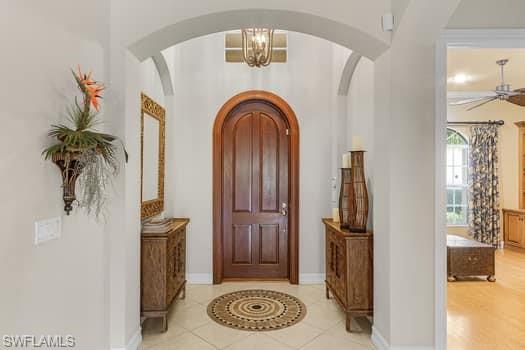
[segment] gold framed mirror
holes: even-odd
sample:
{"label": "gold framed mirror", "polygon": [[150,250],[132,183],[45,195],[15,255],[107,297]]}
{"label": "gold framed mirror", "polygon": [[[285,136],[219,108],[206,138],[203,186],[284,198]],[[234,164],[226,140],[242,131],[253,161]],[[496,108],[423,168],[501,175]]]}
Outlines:
{"label": "gold framed mirror", "polygon": [[164,183],[165,161],[165,109],[145,94],[141,92],[141,219],[148,218],[160,214],[164,209]]}

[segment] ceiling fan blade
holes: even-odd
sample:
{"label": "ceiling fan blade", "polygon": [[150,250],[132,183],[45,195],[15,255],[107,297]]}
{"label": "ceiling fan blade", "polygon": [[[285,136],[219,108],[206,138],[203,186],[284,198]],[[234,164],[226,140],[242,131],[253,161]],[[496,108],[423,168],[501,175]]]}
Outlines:
{"label": "ceiling fan blade", "polygon": [[519,92],[520,94],[508,97],[507,101],[514,104],[525,107],[525,88],[520,89],[514,90],[515,92]]}
{"label": "ceiling fan blade", "polygon": [[481,103],[471,107],[466,110],[469,111],[470,111],[483,105],[493,101],[499,98],[497,97],[493,97]]}
{"label": "ceiling fan blade", "polygon": [[486,96],[482,97],[474,98],[453,102],[450,102],[449,105],[454,106],[467,104],[477,102],[482,101],[489,98],[491,98],[494,96]]}

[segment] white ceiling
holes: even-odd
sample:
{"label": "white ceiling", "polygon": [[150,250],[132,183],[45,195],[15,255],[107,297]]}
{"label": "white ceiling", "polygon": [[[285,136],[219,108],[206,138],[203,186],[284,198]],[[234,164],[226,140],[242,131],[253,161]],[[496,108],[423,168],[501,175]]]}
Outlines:
{"label": "white ceiling", "polygon": [[[505,81],[510,84],[512,89],[525,88],[525,49],[515,49],[449,48],[447,58],[448,70],[447,77],[449,78],[448,87],[448,91],[483,91],[494,90],[497,85],[500,85],[500,71],[496,61],[503,58],[508,58],[509,61],[505,67]],[[464,74],[472,78],[471,80],[463,84],[457,84],[449,80],[457,74]]]}

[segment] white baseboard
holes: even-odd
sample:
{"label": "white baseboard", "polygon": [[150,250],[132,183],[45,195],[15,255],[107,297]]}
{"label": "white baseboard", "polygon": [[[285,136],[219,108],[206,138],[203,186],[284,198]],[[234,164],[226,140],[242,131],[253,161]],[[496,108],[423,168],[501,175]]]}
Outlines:
{"label": "white baseboard", "polygon": [[386,340],[376,328],[372,325],[372,332],[371,339],[373,344],[377,350],[434,350],[434,347],[407,346],[390,346]]}
{"label": "white baseboard", "polygon": [[110,349],[112,350],[138,350],[140,345],[142,342],[142,337],[141,328],[140,325],[138,329],[128,342],[124,348],[118,348],[114,347]]}
{"label": "white baseboard", "polygon": [[372,326],[372,331],[371,340],[373,344],[376,348],[378,350],[388,350],[391,348],[386,340],[375,327],[376,326]]}
{"label": "white baseboard", "polygon": [[302,284],[321,284],[325,282],[325,274],[321,273],[304,273],[299,275],[299,283]]}
{"label": "white baseboard", "polygon": [[212,274],[206,273],[188,273],[187,283],[190,284],[211,284],[213,283]]}
{"label": "white baseboard", "polygon": [[[212,274],[204,273],[187,273],[188,279],[187,277],[188,284],[213,284]],[[325,279],[325,274],[321,273],[306,273],[304,274],[300,274],[299,283],[302,284],[320,284],[324,283]]]}

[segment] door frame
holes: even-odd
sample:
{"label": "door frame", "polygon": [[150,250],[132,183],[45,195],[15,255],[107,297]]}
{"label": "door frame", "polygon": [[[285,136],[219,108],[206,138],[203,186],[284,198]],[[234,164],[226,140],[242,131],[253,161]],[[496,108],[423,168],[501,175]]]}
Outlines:
{"label": "door frame", "polygon": [[436,203],[434,216],[435,270],[435,349],[447,349],[447,260],[446,233],[447,229],[445,211],[446,213],[446,175],[445,171],[446,157],[447,99],[447,48],[525,48],[525,30],[520,29],[448,29],[443,31],[435,46],[435,78],[435,181],[435,193]]}
{"label": "door frame", "polygon": [[286,101],[277,95],[267,91],[257,90],[250,90],[238,94],[229,99],[220,109],[215,119],[213,130],[213,284],[222,284],[223,276],[223,251],[222,228],[222,209],[223,197],[222,174],[223,150],[222,146],[223,140],[222,133],[224,124],[231,111],[237,106],[248,101],[260,101],[269,103],[278,109],[284,117],[288,125],[289,131],[289,211],[288,244],[288,276],[291,284],[299,284],[299,125],[295,113]]}

